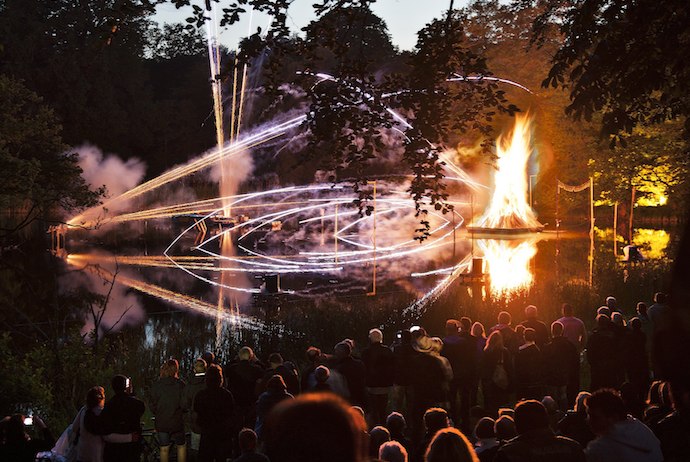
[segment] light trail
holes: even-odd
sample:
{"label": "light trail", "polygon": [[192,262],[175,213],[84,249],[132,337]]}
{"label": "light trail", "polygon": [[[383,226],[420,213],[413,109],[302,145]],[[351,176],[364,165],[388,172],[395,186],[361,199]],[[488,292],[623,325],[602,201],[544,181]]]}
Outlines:
{"label": "light trail", "polygon": [[[126,276],[120,273],[116,274],[99,265],[87,264],[86,269],[96,274],[100,277],[106,276],[106,280],[114,280],[115,283],[127,286],[146,294],[154,296],[176,305],[185,307],[206,315],[215,317],[219,314],[215,305],[212,305],[190,296],[183,294]],[[252,317],[223,311],[220,314],[223,320],[247,328],[255,330],[265,330],[266,326],[261,322]],[[68,262],[74,266],[79,266],[78,260],[80,259],[78,255],[69,255]]]}
{"label": "light trail", "polygon": [[[259,289],[225,285],[225,275],[234,272],[259,273],[275,272],[280,273],[331,272],[342,271],[351,265],[403,258],[441,248],[455,242],[448,239],[466,220],[453,210],[453,222],[431,210],[430,215],[440,220],[432,229],[428,240],[421,244],[412,239],[375,246],[359,241],[351,236],[352,230],[371,220],[375,221],[400,210],[414,209],[414,203],[410,202],[409,191],[388,191],[401,197],[378,197],[377,201],[383,206],[370,215],[351,220],[359,211],[326,214],[315,217],[303,217],[316,210],[322,210],[353,202],[353,197],[310,198],[290,197],[296,195],[336,190],[342,188],[309,186],[297,188],[293,187],[242,195],[227,196],[124,213],[110,218],[113,223],[171,217],[182,215],[201,215],[171,242],[161,256],[151,258],[129,257],[113,257],[117,262],[126,265],[157,268],[176,268],[219,289],[219,307],[223,302],[223,289],[254,293],[259,293]],[[222,239],[221,249],[231,244],[231,232],[240,231],[238,242],[279,220],[294,219],[301,225],[341,218],[347,223],[334,233],[336,250],[339,242],[345,244],[340,252],[312,252],[300,251],[293,255],[269,255],[256,252],[241,244],[237,246],[245,255],[224,255],[213,252],[206,248],[216,240]],[[240,125],[245,88],[246,68],[242,72],[240,96],[240,112],[235,125],[235,115],[237,92],[237,76],[233,82],[233,117],[231,142],[223,147],[220,141],[217,149],[185,165],[179,166],[106,202],[104,206],[136,197],[164,185],[269,141],[302,124],[306,119],[306,115],[295,117],[239,139]],[[201,242],[192,248],[206,255],[198,256],[173,256],[170,251],[182,237],[201,223],[221,213],[228,213],[231,208],[237,210],[259,210],[263,212],[277,208],[284,209],[270,212],[244,222],[224,223],[233,225],[224,229],[222,223],[219,233]],[[411,273],[413,277],[440,275],[446,276],[438,285],[407,310],[419,310],[435,299],[468,267],[471,257],[467,256],[455,266],[424,272]],[[474,189],[488,187],[475,181],[460,167],[454,163],[449,152],[440,151],[439,158],[445,165],[449,180],[461,182]],[[465,77],[457,76],[447,82],[488,80],[511,84],[529,91],[526,87],[505,79],[476,76]],[[384,108],[398,126],[406,130],[414,128],[405,118],[390,107]],[[318,78],[315,86],[325,81],[344,82],[329,75],[303,73]],[[154,286],[146,288],[153,293],[161,293],[162,297],[175,297],[174,292]],[[220,273],[221,284],[198,272]],[[219,314],[217,305],[206,304],[207,314],[214,315]],[[266,196],[289,195],[279,200],[263,201]],[[222,123],[222,107],[213,109],[217,119]],[[209,56],[210,62],[220,62],[217,49],[215,55]],[[214,102],[220,101],[220,82],[213,81],[218,84],[218,99],[214,89]],[[365,101],[374,100],[372,95],[361,93]],[[73,223],[86,216],[87,212],[69,221]],[[257,203],[241,204],[246,201],[262,201]],[[453,205],[468,205],[457,201]],[[432,149],[438,148],[427,140]],[[404,131],[394,127],[404,136]],[[351,246],[358,250],[346,250]]]}
{"label": "light trail", "polygon": [[472,255],[467,255],[463,260],[454,266],[451,273],[444,278],[433,288],[421,298],[413,303],[403,310],[403,316],[411,313],[417,316],[421,316],[422,310],[426,308],[427,305],[437,300],[440,296],[460,275],[468,270],[472,260]]}
{"label": "light trail", "polygon": [[[223,158],[238,154],[247,149],[260,145],[284,134],[289,130],[298,126],[305,120],[306,116],[302,115],[257,133],[251,135],[241,140],[234,142],[220,150],[211,152],[190,163],[175,168],[157,177],[131,189],[121,195],[107,201],[100,207],[104,208],[115,203],[132,198],[153,190],[170,182],[184,177],[195,172],[208,167]],[[101,209],[97,206],[69,220],[68,225],[76,225],[96,209]]]}

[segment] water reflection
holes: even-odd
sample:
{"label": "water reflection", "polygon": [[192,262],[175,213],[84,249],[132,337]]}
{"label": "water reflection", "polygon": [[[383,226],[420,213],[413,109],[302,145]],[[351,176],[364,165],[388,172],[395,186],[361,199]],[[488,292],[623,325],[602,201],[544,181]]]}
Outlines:
{"label": "water reflection", "polygon": [[666,230],[648,229],[639,228],[634,231],[633,236],[633,241],[642,251],[644,256],[648,259],[657,259],[665,257],[667,249],[670,243],[670,235]]}
{"label": "water reflection", "polygon": [[531,238],[524,240],[482,240],[476,241],[486,261],[486,271],[489,275],[490,290],[494,296],[509,298],[517,291],[529,288],[534,283],[534,276],[529,265],[537,252],[536,239]]}

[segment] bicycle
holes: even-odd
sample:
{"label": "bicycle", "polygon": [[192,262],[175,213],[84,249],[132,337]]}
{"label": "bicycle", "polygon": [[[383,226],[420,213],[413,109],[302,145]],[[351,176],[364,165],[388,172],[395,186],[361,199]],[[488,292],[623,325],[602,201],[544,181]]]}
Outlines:
{"label": "bicycle", "polygon": [[150,429],[143,429],[141,435],[142,450],[141,455],[141,462],[160,462],[160,451],[155,428]]}

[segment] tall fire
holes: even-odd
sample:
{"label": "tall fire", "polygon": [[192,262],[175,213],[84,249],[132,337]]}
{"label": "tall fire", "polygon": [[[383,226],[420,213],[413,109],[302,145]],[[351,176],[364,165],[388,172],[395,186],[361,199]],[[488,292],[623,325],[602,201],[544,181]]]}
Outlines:
{"label": "tall fire", "polygon": [[533,279],[529,263],[536,253],[536,243],[533,239],[517,242],[500,238],[538,232],[544,229],[527,201],[528,187],[527,165],[531,151],[531,120],[528,115],[522,116],[518,115],[511,133],[507,136],[502,136],[497,139],[497,167],[494,177],[494,189],[492,197],[484,213],[468,230],[481,234],[499,238],[482,240],[478,242],[487,263],[491,289],[494,294],[499,294],[509,297],[512,292],[529,287]]}
{"label": "tall fire", "polygon": [[531,119],[527,116],[517,115],[512,133],[508,136],[500,136],[497,140],[497,163],[494,178],[494,191],[490,202],[484,214],[474,223],[467,228],[472,231],[483,232],[494,234],[512,234],[524,232],[537,232],[543,230],[543,225],[538,222],[534,212],[527,201],[528,186],[527,165],[531,151],[530,145]]}

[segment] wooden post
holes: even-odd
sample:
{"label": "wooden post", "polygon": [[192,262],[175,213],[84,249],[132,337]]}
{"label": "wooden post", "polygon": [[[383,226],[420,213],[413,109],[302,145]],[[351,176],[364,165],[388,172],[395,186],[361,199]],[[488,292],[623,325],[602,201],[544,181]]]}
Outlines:
{"label": "wooden post", "polygon": [[593,185],[593,179],[594,178],[590,177],[590,235],[593,236],[594,234],[594,226],[595,220],[594,216]]}
{"label": "wooden post", "polygon": [[338,235],[337,237],[338,231],[338,211],[339,205],[337,202],[335,205],[335,212],[334,227],[335,225],[334,234],[334,245],[335,259],[335,263],[338,263]]}
{"label": "wooden post", "polygon": [[589,264],[589,286],[591,287],[593,284],[593,271],[594,249],[594,226],[595,220],[594,216],[593,189],[593,179],[594,178],[590,177],[590,237]]}
{"label": "wooden post", "polygon": [[614,256],[617,256],[617,242],[616,244],[617,236],[617,232],[618,206],[618,202],[615,202],[614,205],[613,226],[613,244]]}
{"label": "wooden post", "polygon": [[635,199],[636,194],[636,190],[635,186],[632,186],[631,197],[630,209],[629,218],[629,242],[628,242],[631,246],[633,243],[633,218]]}
{"label": "wooden post", "polygon": [[376,281],[377,271],[376,253],[377,249],[376,238],[376,192],[377,183],[375,179],[374,181],[368,183],[373,183],[373,209],[374,207],[373,216],[373,234],[372,238],[373,242],[373,269],[372,280],[373,284],[372,291],[366,294],[369,296],[376,296]]}

